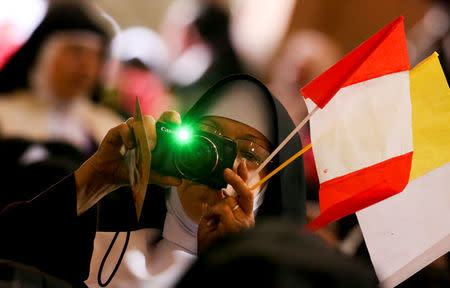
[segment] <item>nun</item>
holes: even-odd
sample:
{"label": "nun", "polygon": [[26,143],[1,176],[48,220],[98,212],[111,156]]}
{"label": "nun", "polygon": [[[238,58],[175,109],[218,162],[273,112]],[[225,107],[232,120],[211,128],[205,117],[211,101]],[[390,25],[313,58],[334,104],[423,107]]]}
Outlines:
{"label": "nun", "polygon": [[[218,82],[205,93],[182,118],[182,123],[186,123],[200,130],[230,139],[237,144],[237,155],[232,168],[224,170],[224,179],[229,184],[225,189],[219,190],[184,179],[179,186],[171,187],[166,190],[165,199],[161,197],[158,188],[151,185],[146,198],[139,228],[146,228],[132,233],[128,250],[125,254],[124,260],[111,284],[120,287],[143,287],[154,285],[160,287],[173,287],[190,266],[196,259],[199,250],[204,251],[217,240],[231,233],[251,228],[264,218],[279,217],[288,219],[301,228],[305,223],[305,184],[302,160],[298,159],[274,176],[261,187],[251,191],[249,187],[289,158],[302,147],[299,137],[294,137],[258,175],[254,173],[259,166],[295,127],[286,110],[262,83],[249,75],[233,75]],[[94,256],[91,263],[91,274],[87,284],[94,285],[97,275],[99,262],[94,259],[102,257],[106,248],[94,249]],[[96,242],[96,248],[106,241],[98,232]],[[164,199],[166,209],[161,209],[157,199]],[[165,118],[178,122],[176,114]],[[106,270],[112,271],[113,263]]]}
{"label": "nun", "polygon": [[64,1],[51,2],[45,17],[29,38],[0,71],[0,129],[2,137],[11,138],[16,137],[41,142],[50,140],[68,143],[82,151],[93,153],[110,128],[122,122],[117,115],[106,109],[93,104],[91,95],[99,84],[100,74],[109,39],[109,33],[101,17],[87,1]]}
{"label": "nun", "polygon": [[[109,129],[123,121],[120,117],[110,110],[95,104],[91,100],[93,92],[99,84],[99,76],[109,38],[108,32],[100,17],[86,1],[52,1],[44,18],[26,42],[0,71],[0,147],[7,152],[6,161],[2,161],[2,170],[8,172],[4,179],[9,180],[2,183],[5,189],[17,193],[4,193],[0,199],[0,208],[13,201],[30,199],[35,194],[30,191],[40,191],[74,170],[94,152]],[[24,177],[30,181],[21,181]]]}

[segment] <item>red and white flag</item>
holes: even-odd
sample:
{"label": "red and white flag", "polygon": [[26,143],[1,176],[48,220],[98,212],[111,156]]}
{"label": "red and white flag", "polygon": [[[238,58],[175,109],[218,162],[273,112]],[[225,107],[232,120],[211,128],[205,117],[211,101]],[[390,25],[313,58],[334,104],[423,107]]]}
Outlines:
{"label": "red and white flag", "polygon": [[310,112],[317,106],[321,108],[310,121],[312,145],[320,184],[319,198],[321,215],[305,228],[313,230],[318,229],[332,222],[398,193],[404,189],[408,182],[410,172],[413,146],[411,119],[411,107],[409,77],[410,68],[403,22],[403,17],[399,17],[351,52],[340,61],[301,90]]}

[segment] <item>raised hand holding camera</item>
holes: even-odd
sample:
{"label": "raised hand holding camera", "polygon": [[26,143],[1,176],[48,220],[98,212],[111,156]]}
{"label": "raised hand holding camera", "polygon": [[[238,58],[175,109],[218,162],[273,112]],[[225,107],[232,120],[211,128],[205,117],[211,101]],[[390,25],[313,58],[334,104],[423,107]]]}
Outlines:
{"label": "raised hand holding camera", "polygon": [[[129,168],[129,180],[132,188],[136,211],[138,220],[139,220],[144,202],[147,186],[149,182],[160,185],[175,186],[181,184],[181,179],[175,178],[179,176],[167,174],[161,175],[154,171],[150,171],[152,160],[152,151],[157,144],[158,139],[155,130],[155,120],[150,116],[142,116],[139,100],[140,99],[136,98],[136,104],[133,131],[132,129],[136,148],[130,151],[127,156]],[[174,111],[166,111],[160,116],[159,121],[166,122],[172,125],[179,125],[181,121],[180,115]]]}

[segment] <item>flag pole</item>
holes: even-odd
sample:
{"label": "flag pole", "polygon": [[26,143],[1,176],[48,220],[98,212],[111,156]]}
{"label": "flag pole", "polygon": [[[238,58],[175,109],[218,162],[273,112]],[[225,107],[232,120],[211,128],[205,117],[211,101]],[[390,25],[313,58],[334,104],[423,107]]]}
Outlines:
{"label": "flag pole", "polygon": [[312,143],[310,143],[282,164],[266,176],[250,188],[250,190],[253,190],[257,188],[263,184],[274,175],[277,173],[286,166],[299,157],[312,147]]}
{"label": "flag pole", "polygon": [[259,174],[259,173],[276,155],[288,142],[292,137],[298,133],[298,132],[306,123],[311,117],[319,108],[319,106],[316,106],[302,121],[283,141],[268,157],[257,169],[253,174],[253,176],[248,180],[250,180],[254,177]]}

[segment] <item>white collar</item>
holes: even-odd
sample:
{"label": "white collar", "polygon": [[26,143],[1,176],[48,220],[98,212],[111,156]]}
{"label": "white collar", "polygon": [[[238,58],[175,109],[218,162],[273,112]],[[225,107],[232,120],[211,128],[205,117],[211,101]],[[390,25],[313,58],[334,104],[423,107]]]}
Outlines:
{"label": "white collar", "polygon": [[[183,248],[192,254],[197,254],[197,233],[198,225],[187,216],[179,199],[176,187],[171,187],[169,198],[166,201],[167,211],[163,231],[163,238]],[[262,203],[267,184],[263,189],[254,199],[254,209],[255,217],[259,207]]]}
{"label": "white collar", "polygon": [[184,249],[191,254],[197,255],[197,237],[188,232],[180,223],[177,219],[176,216],[169,212],[167,212],[164,225],[163,232],[163,238],[179,246]]}

